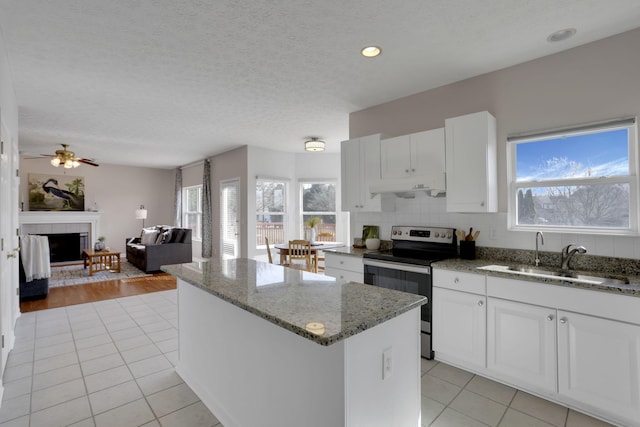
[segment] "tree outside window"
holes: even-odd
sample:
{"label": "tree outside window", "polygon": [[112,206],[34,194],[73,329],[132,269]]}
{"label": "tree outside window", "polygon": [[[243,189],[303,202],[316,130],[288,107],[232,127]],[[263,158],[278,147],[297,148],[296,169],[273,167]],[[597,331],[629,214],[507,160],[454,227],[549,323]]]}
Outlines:
{"label": "tree outside window", "polygon": [[302,208],[301,212],[302,216],[302,235],[305,236],[308,229],[308,221],[313,218],[320,218],[320,223],[316,228],[317,230],[316,239],[322,241],[335,241],[336,231],[336,220],[337,216],[336,209],[336,184],[333,182],[307,182],[300,184],[302,196]]}
{"label": "tree outside window", "polygon": [[192,239],[200,241],[202,238],[201,234],[202,230],[202,185],[198,185],[194,186],[186,187],[183,190],[183,205],[184,209],[183,214],[183,223],[185,228],[190,228],[192,231]]}

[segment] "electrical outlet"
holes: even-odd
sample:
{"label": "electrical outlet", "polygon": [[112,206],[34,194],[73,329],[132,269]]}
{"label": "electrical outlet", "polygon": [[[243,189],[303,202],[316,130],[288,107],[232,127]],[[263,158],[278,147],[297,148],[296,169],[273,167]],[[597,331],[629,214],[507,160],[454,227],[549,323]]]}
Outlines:
{"label": "electrical outlet", "polygon": [[385,380],[391,377],[392,373],[392,349],[391,347],[384,350],[382,356],[382,379]]}
{"label": "electrical outlet", "polygon": [[490,230],[490,239],[494,240],[497,239],[497,232],[495,227],[491,227]]}

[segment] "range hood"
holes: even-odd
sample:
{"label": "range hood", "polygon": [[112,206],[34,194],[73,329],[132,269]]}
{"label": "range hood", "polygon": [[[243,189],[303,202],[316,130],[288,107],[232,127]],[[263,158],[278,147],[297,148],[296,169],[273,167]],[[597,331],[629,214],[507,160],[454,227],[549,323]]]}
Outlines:
{"label": "range hood", "polygon": [[417,192],[424,192],[433,197],[443,196],[445,193],[445,172],[428,175],[418,176],[406,178],[382,179],[369,183],[369,191],[372,195],[392,193],[398,197],[407,198],[414,198]]}

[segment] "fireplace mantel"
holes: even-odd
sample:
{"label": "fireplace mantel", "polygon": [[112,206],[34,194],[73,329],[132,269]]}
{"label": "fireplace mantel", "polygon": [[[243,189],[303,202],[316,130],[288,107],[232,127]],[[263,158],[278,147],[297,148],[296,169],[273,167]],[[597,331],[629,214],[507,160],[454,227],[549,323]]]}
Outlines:
{"label": "fireplace mantel", "polygon": [[25,225],[61,224],[90,224],[90,232],[89,241],[92,242],[100,235],[100,212],[76,211],[25,211],[19,213],[19,223],[22,234]]}

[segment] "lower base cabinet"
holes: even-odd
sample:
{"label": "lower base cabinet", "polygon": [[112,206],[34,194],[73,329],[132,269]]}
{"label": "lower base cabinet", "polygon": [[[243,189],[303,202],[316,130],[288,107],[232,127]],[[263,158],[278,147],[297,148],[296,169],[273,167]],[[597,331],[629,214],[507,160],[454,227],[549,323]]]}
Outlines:
{"label": "lower base cabinet", "polygon": [[582,403],[597,411],[605,410],[633,423],[628,425],[640,426],[640,326],[592,316],[558,310],[558,335],[559,393],[573,401]]}
{"label": "lower base cabinet", "polygon": [[[496,380],[625,427],[640,427],[640,297],[629,296],[534,282],[486,276],[486,292],[469,293],[453,289],[467,281],[473,275],[434,268],[433,309],[433,343],[436,359]],[[448,283],[445,279],[450,276],[454,278]]]}
{"label": "lower base cabinet", "polygon": [[361,257],[340,254],[333,252],[325,251],[325,275],[334,277],[341,280],[360,283],[364,283],[364,265]]}
{"label": "lower base cabinet", "polygon": [[527,304],[494,298],[488,298],[487,329],[487,369],[498,378],[511,382],[521,382],[542,393],[555,393],[557,377],[556,334],[556,309]]}
{"label": "lower base cabinet", "polygon": [[484,367],[486,358],[486,327],[485,296],[464,292],[434,287],[433,294],[432,328],[433,332],[433,347],[437,359],[455,363],[460,363],[467,366]]}

